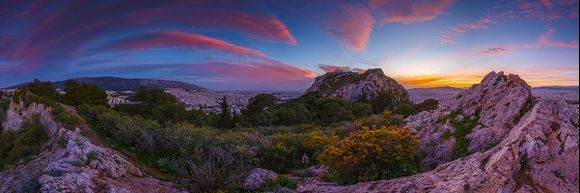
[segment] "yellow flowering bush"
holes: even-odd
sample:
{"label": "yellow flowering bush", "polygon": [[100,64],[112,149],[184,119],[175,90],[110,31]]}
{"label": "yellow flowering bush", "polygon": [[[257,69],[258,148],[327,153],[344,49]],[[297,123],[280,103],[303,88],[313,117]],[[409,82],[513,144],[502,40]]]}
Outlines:
{"label": "yellow flowering bush", "polygon": [[316,155],[320,154],[321,152],[325,150],[326,146],[332,142],[338,140],[338,137],[334,135],[323,135],[321,131],[312,131],[307,133],[300,139],[300,143],[302,148],[308,156],[312,158],[312,164],[318,164],[319,162],[317,159]]}
{"label": "yellow flowering bush", "polygon": [[319,160],[329,167],[330,170],[326,177],[329,180],[342,184],[347,184],[359,182],[393,178],[413,174],[418,171],[417,157],[419,142],[419,138],[405,127],[390,126],[373,129],[366,127],[351,133],[343,139],[334,141],[329,144],[324,152],[319,155]]}

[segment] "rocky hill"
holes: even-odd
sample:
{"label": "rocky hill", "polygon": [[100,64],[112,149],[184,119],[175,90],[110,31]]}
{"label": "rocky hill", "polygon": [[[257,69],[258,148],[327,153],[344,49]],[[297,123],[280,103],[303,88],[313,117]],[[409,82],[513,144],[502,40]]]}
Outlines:
{"label": "rocky hill", "polygon": [[164,182],[146,175],[126,158],[110,148],[99,145],[85,136],[79,127],[73,130],[66,129],[59,123],[54,120],[51,114],[52,108],[43,104],[33,103],[28,105],[12,102],[3,123],[4,132],[10,132],[19,133],[22,128],[22,124],[33,117],[38,117],[39,122],[48,136],[48,140],[43,143],[42,152],[26,162],[21,162],[15,166],[0,173],[0,192],[25,192],[32,190],[50,193],[55,192],[173,192],[180,192],[169,182]]}
{"label": "rocky hill", "polygon": [[502,137],[508,132],[531,107],[533,100],[530,86],[516,75],[505,75],[501,72],[492,72],[485,76],[480,84],[475,85],[471,88],[460,93],[447,105],[439,108],[432,112],[424,112],[409,118],[409,124],[418,132],[422,139],[420,147],[421,151],[425,152],[426,156],[422,163],[422,170],[429,170],[440,164],[450,161],[463,155],[483,150],[497,144]]}
{"label": "rocky hill", "polygon": [[[195,85],[187,83],[176,81],[163,80],[147,79],[130,79],[115,77],[106,76],[104,77],[84,77],[69,79],[81,83],[86,83],[95,85],[105,90],[114,91],[123,91],[134,90],[140,87],[167,89],[171,88],[173,89],[196,90],[208,90],[208,89]],[[62,81],[57,81],[52,83],[55,88],[64,89],[64,84],[67,80]],[[26,83],[14,86],[8,88],[12,89],[29,84],[30,83]]]}
{"label": "rocky hill", "polygon": [[314,83],[308,88],[306,92],[318,92],[320,95],[325,96],[340,97],[352,101],[362,99],[371,99],[383,93],[390,93],[396,102],[409,102],[410,98],[406,89],[391,78],[385,75],[381,69],[370,69],[361,74],[349,71],[340,71],[330,72],[316,78]]}
{"label": "rocky hill", "polygon": [[302,182],[297,189],[298,192],[469,192],[579,192],[578,109],[571,107],[566,101],[549,99],[534,99],[531,95],[531,90],[527,83],[515,75],[506,75],[502,72],[491,72],[480,83],[461,93],[448,105],[440,107],[432,112],[423,112],[407,119],[408,124],[421,138],[420,148],[426,155],[422,163],[422,169],[426,172],[415,175],[389,180],[369,182],[346,186],[338,186],[321,181],[317,178],[309,178]]}

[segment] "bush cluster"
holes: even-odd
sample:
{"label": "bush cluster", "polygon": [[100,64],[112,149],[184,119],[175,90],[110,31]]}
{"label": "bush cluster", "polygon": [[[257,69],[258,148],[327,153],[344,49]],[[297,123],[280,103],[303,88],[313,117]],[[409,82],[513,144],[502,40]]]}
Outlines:
{"label": "bush cluster", "polygon": [[8,168],[22,161],[27,161],[33,156],[37,154],[42,150],[43,146],[48,139],[48,136],[45,130],[39,122],[38,116],[33,115],[30,120],[24,123],[20,129],[16,132],[7,131],[1,132],[0,137],[0,170]]}
{"label": "bush cluster", "polygon": [[65,93],[62,97],[62,100],[64,103],[76,106],[84,104],[91,105],[108,105],[107,100],[107,95],[105,91],[94,85],[82,83],[80,84],[72,80],[65,81]]}
{"label": "bush cluster", "polygon": [[345,138],[331,142],[323,153],[319,155],[319,159],[331,169],[326,178],[341,184],[349,184],[357,182],[384,179],[389,179],[406,175],[415,174],[418,170],[417,157],[419,142],[418,137],[411,133],[408,128],[402,128],[393,126],[375,129],[364,128],[360,130],[352,132]]}

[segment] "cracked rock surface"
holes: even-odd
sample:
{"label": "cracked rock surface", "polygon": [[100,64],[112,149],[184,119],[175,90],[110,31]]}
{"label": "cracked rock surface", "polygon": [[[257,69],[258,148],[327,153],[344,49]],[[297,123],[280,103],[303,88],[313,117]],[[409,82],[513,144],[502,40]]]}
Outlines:
{"label": "cracked rock surface", "polygon": [[21,104],[12,103],[10,107],[4,124],[8,130],[3,132],[12,132],[17,131],[22,123],[34,114],[38,115],[40,123],[46,129],[49,136],[49,140],[40,154],[33,157],[31,161],[25,163],[21,163],[14,167],[0,173],[0,192],[20,192],[34,186],[40,186],[40,191],[45,193],[70,192],[84,192],[88,193],[95,192],[117,192],[121,193],[132,192],[181,192],[169,182],[164,182],[148,176],[144,176],[140,169],[112,149],[96,145],[82,135],[80,129],[70,130],[60,127],[51,117],[51,108],[35,103],[31,104],[27,107]]}

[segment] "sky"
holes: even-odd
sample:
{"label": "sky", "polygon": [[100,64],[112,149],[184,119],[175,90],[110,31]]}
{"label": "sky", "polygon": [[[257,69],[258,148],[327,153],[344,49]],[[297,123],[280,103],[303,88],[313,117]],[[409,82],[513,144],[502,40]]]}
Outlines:
{"label": "sky", "polygon": [[519,75],[532,86],[579,85],[579,8],[578,0],[398,0],[295,0],[291,1],[273,0],[59,0],[0,0],[0,87],[6,87],[35,79],[56,81],[75,77],[114,76],[129,78],[145,78],[183,81],[216,90],[304,90],[312,83],[315,77],[334,70],[361,72],[371,68],[379,68],[407,88],[446,86],[466,87],[479,82],[484,75],[491,71],[502,71]]}

